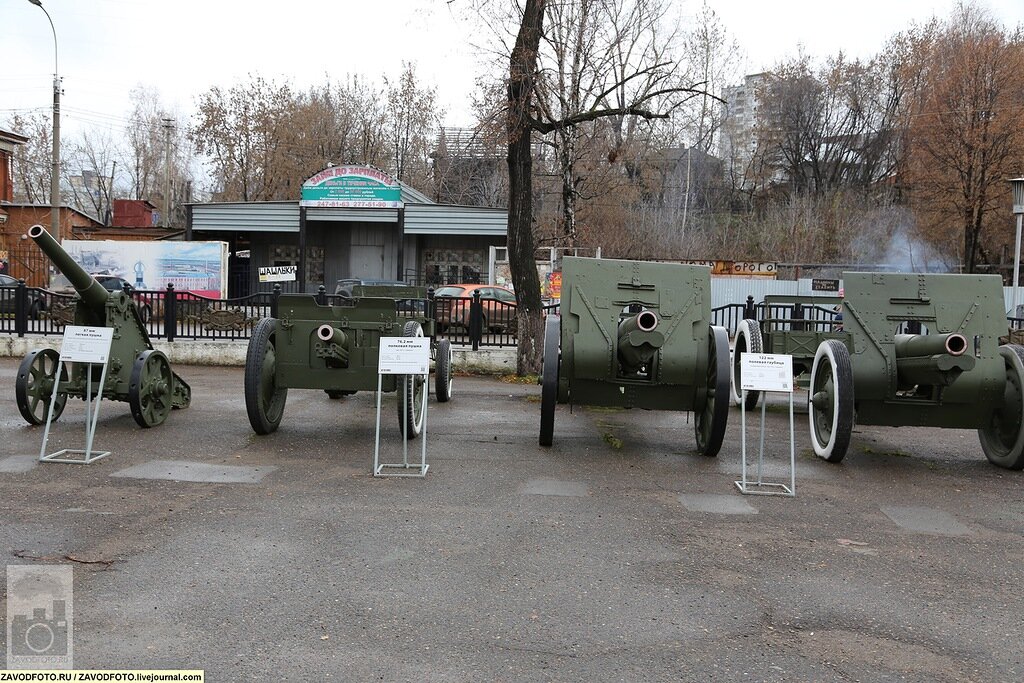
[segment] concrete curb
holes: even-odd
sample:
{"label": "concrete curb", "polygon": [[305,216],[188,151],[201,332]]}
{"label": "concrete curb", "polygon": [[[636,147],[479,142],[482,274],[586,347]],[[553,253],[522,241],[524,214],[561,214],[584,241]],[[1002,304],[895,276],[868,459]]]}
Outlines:
{"label": "concrete curb", "polygon": [[[155,339],[153,346],[164,353],[172,363],[205,366],[244,366],[248,341],[187,340],[171,342]],[[462,347],[452,347],[455,371],[479,374],[513,374],[516,367],[516,350],[511,348],[488,348],[475,351]],[[20,358],[33,350],[44,348],[60,349],[62,338],[58,335],[17,337],[3,334],[0,338],[0,357]]]}

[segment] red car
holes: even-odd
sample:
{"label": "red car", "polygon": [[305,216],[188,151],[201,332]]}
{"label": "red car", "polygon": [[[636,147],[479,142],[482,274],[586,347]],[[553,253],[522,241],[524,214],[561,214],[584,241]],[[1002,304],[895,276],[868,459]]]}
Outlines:
{"label": "red car", "polygon": [[483,315],[483,323],[482,327],[485,332],[515,334],[516,326],[516,301],[515,294],[507,288],[484,284],[456,284],[439,287],[435,292],[438,329],[443,331],[451,327],[460,327],[468,330],[470,306],[474,293],[479,290]]}

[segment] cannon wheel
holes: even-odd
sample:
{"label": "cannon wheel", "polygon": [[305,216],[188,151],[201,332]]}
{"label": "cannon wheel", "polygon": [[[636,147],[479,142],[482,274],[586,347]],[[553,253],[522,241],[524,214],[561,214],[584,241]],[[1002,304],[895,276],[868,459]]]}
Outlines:
{"label": "cannon wheel", "polygon": [[255,329],[248,345],[244,381],[244,390],[247,412],[251,426],[256,433],[262,435],[270,434],[277,429],[282,418],[287,396],[287,388],[276,386],[276,348],[275,344],[277,323],[275,318],[265,318],[260,320]]}
{"label": "cannon wheel", "polygon": [[[756,320],[744,319],[739,324],[735,339],[735,345],[731,370],[731,386],[732,400],[738,407],[743,399],[743,393],[741,387],[741,370],[740,365],[742,353],[763,353],[763,341],[760,328]],[[749,411],[756,406],[760,395],[760,391],[747,391],[745,406]]]}
{"label": "cannon wheel", "polygon": [[161,351],[147,350],[139,354],[134,362],[129,383],[128,400],[132,415],[138,425],[144,428],[154,427],[163,423],[171,412],[174,379],[168,359]]}
{"label": "cannon wheel", "polygon": [[980,442],[987,458],[992,464],[1012,470],[1024,470],[1024,347],[1014,344],[999,346],[999,351],[1004,361],[1006,380],[1002,404],[994,411],[989,425],[978,430]]}
{"label": "cannon wheel", "polygon": [[[22,416],[29,424],[40,425],[45,423],[59,363],[59,355],[55,349],[46,348],[33,351],[26,355],[19,366],[15,386],[16,403]],[[66,393],[59,393],[54,404],[53,420],[58,419],[66,405],[68,397]],[[67,380],[66,370],[62,370],[61,380]]]}
{"label": "cannon wheel", "polygon": [[[421,432],[423,424],[425,403],[424,388],[427,384],[426,375],[402,375],[400,381],[400,390],[402,394],[397,402],[399,425],[400,430],[405,434],[407,441],[416,438]],[[423,337],[423,331],[420,323],[414,320],[406,321],[403,331],[403,337]]]}
{"label": "cannon wheel", "polygon": [[854,419],[854,388],[850,354],[845,344],[837,340],[826,340],[820,344],[816,352],[811,373],[808,412],[812,445],[816,454],[827,461],[837,463],[843,459],[849,446]]}
{"label": "cannon wheel", "polygon": [[697,446],[700,453],[708,457],[715,457],[721,448],[726,428],[730,404],[729,373],[730,366],[728,334],[724,327],[709,326],[709,346],[707,376],[707,393],[704,408],[695,415],[695,427]]}
{"label": "cannon wheel", "polygon": [[548,315],[545,324],[542,369],[541,416],[539,439],[539,445],[549,447],[553,442],[553,429],[558,389],[560,358],[560,317],[556,315]]}
{"label": "cannon wheel", "polygon": [[436,352],[435,381],[435,392],[438,402],[447,402],[451,399],[453,384],[453,357],[451,344],[449,340],[443,339],[438,342]]}

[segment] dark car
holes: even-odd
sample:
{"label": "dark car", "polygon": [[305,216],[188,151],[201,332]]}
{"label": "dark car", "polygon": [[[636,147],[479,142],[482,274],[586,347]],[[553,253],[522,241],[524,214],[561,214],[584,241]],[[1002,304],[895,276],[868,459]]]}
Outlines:
{"label": "dark car", "polygon": [[139,313],[143,323],[147,323],[152,319],[153,313],[153,303],[148,296],[136,291],[134,286],[122,277],[103,274],[94,274],[92,277],[98,281],[105,289],[111,292],[120,291],[124,291],[130,295],[136,302]]}
{"label": "dark car", "polygon": [[[336,281],[335,295],[345,300],[354,298],[353,291],[356,286],[398,288],[411,288],[409,284],[404,281],[381,279],[346,278]],[[397,306],[398,311],[404,313],[422,315],[425,310],[425,302],[411,299],[399,299]]]}
{"label": "dark car", "polygon": [[[16,302],[16,288],[19,282],[16,278],[6,275],[0,275],[0,296],[0,314],[14,314]],[[28,306],[27,311],[30,319],[38,319],[41,313],[46,310],[45,300],[41,297],[36,289],[28,289]]]}

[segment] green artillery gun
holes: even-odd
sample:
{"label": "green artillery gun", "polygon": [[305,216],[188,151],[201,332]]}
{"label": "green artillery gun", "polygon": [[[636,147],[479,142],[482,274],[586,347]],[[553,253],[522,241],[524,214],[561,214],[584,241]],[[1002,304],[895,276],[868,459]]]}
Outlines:
{"label": "green artillery gun", "polygon": [[[815,453],[830,462],[839,462],[847,452],[854,422],[872,425],[945,427],[977,430],[987,460],[998,466],[1018,470],[1024,467],[1024,347],[1012,344],[999,345],[999,337],[1007,331],[1000,277],[992,275],[933,275],[878,273],[844,273],[843,330],[850,335],[850,346],[837,339],[824,340],[818,347],[812,365],[809,393],[810,432]],[[921,326],[922,334],[904,334],[907,325]]]}
{"label": "green artillery gun", "polygon": [[[248,346],[244,382],[245,402],[250,423],[256,434],[265,435],[274,432],[281,422],[289,388],[322,389],[330,398],[337,399],[362,391],[377,391],[380,337],[435,336],[435,322],[425,287],[354,286],[351,296],[338,297],[336,305],[321,304],[315,295],[289,294],[278,298],[279,318],[264,318],[256,325]],[[385,392],[401,391],[404,398],[397,401],[399,423],[408,440],[419,436],[423,423],[423,388],[426,377],[415,375],[382,375],[381,390]],[[431,354],[436,363],[435,392],[438,402],[447,402],[452,396],[452,349],[448,339],[431,342]]]}
{"label": "green artillery gun", "polygon": [[563,259],[561,316],[549,315],[545,324],[539,445],[551,446],[556,403],[695,412],[697,450],[708,456],[716,456],[723,441],[729,409],[729,347],[726,329],[711,325],[710,270],[704,266],[570,257]]}
{"label": "green artillery gun", "polygon": [[[108,291],[75,262],[41,225],[33,225],[27,233],[73,286],[77,293],[74,305],[74,325],[114,328],[102,398],[128,402],[133,417],[140,426],[147,428],[162,424],[172,409],[188,408],[192,389],[172,370],[167,356],[153,347],[135,301],[124,291]],[[59,354],[52,347],[31,351],[22,361],[16,379],[16,402],[23,418],[32,425],[45,424],[55,381],[57,385],[57,396],[54,405],[53,420],[61,414],[69,397],[85,398],[91,380],[93,396],[97,390],[102,371],[101,366],[68,362],[58,381]]]}
{"label": "green artillery gun", "polygon": [[[733,402],[738,406],[743,400],[741,369],[741,354],[746,353],[759,353],[789,355],[793,357],[793,369],[797,385],[806,389],[817,348],[826,340],[835,339],[850,347],[850,335],[842,329],[842,323],[834,318],[842,300],[839,296],[806,296],[766,295],[763,302],[763,315],[761,320],[745,319],[738,325],[734,342],[731,385]],[[759,391],[747,391],[744,406],[749,410],[755,407],[760,396]]]}

